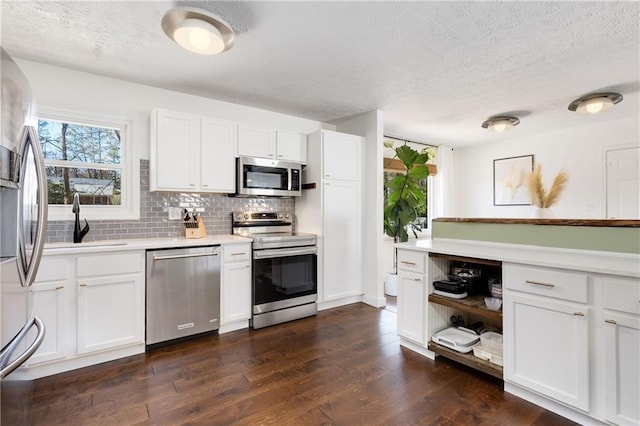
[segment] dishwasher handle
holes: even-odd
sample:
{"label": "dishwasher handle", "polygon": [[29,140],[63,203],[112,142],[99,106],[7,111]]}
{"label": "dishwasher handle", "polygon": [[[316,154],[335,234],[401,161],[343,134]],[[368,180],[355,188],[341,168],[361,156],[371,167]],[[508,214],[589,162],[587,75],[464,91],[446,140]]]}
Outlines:
{"label": "dishwasher handle", "polygon": [[187,258],[199,257],[212,256],[218,256],[218,252],[208,252],[207,253],[203,253],[181,254],[177,255],[157,256],[153,256],[153,260],[155,261],[164,260],[176,259]]}

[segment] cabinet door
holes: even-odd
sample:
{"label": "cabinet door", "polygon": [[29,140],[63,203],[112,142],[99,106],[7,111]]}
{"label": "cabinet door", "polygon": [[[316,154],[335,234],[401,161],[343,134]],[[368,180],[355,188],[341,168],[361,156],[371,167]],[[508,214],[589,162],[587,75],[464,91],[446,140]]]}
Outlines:
{"label": "cabinet door", "polygon": [[251,317],[251,266],[250,262],[236,262],[223,265],[223,270],[222,291],[221,295],[222,305],[222,324],[243,320],[249,320]]}
{"label": "cabinet door", "polygon": [[623,425],[638,425],[640,421],[640,366],[640,318],[618,315],[604,312],[605,362],[606,400],[606,419],[616,424]]}
{"label": "cabinet door", "polygon": [[152,131],[151,143],[150,183],[151,190],[174,190],[195,191],[199,185],[199,165],[197,160],[199,156],[199,125],[197,116],[175,112],[160,110],[156,112],[155,127]]}
{"label": "cabinet door", "polygon": [[107,276],[96,278],[83,278],[78,281],[78,304],[77,308],[78,322],[77,350],[79,354],[92,352],[131,344],[144,343],[144,279],[142,274],[131,274],[133,275]]}
{"label": "cabinet door", "polygon": [[248,156],[275,159],[276,137],[276,133],[275,129],[252,125],[240,124],[238,127],[238,154],[241,156]]}
{"label": "cabinet door", "polygon": [[277,158],[279,160],[286,160],[304,163],[307,163],[307,155],[306,136],[300,133],[277,130],[277,142],[276,146]]}
{"label": "cabinet door", "polygon": [[362,138],[358,136],[328,131],[323,132],[322,151],[323,178],[328,179],[333,179],[355,181],[361,181],[361,150]]}
{"label": "cabinet door", "polygon": [[361,281],[361,216],[360,187],[358,183],[332,181],[323,183],[323,253],[324,257],[323,266],[323,282],[322,301],[327,301],[363,293]]}
{"label": "cabinet door", "polygon": [[34,314],[40,318],[44,323],[46,327],[45,337],[41,345],[36,352],[28,361],[27,365],[33,365],[43,362],[64,358],[68,353],[65,339],[70,331],[68,326],[67,309],[67,301],[68,285],[66,280],[61,281],[52,281],[45,283],[35,283],[31,288],[31,300]]}
{"label": "cabinet door", "polygon": [[200,188],[202,192],[231,193],[235,193],[235,159],[237,147],[236,134],[236,123],[227,121],[204,118],[201,120],[200,141]]}
{"label": "cabinet door", "polygon": [[561,302],[554,299],[533,296],[515,295],[510,291],[505,293],[504,304],[504,319],[511,319],[504,322],[504,368],[505,380],[513,382],[572,406],[585,411],[589,411],[589,396],[590,388],[588,310],[584,305]]}
{"label": "cabinet door", "polygon": [[426,344],[425,336],[426,300],[427,296],[424,275],[401,271],[398,274],[397,319],[397,334],[422,345]]}

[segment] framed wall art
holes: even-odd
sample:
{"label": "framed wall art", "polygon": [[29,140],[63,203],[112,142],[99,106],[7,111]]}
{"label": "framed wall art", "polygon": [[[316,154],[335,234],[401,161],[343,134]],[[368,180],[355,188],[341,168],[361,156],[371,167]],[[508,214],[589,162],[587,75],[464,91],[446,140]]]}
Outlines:
{"label": "framed wall art", "polygon": [[528,175],[533,169],[534,155],[532,155],[495,159],[493,163],[494,197],[494,206],[501,206],[531,205],[531,200],[528,192],[526,183]]}

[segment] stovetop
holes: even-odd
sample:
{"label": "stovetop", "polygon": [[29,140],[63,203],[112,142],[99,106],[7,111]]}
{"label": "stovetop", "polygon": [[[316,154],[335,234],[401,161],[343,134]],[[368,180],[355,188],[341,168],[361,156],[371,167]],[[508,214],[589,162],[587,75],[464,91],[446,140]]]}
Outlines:
{"label": "stovetop", "polygon": [[234,212],[232,215],[232,229],[234,235],[249,237],[254,239],[254,249],[270,248],[291,247],[316,245],[318,237],[314,234],[293,232],[293,215],[285,212]]}

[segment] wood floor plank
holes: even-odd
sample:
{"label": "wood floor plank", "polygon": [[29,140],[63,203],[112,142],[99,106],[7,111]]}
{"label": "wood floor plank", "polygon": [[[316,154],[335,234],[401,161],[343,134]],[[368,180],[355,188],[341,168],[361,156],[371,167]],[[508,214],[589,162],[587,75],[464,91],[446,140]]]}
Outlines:
{"label": "wood floor plank", "polygon": [[500,381],[445,359],[429,360],[399,345],[395,313],[360,303],[319,312],[317,316],[258,330],[242,330],[222,335],[212,335],[116,361],[41,379],[34,383],[33,408],[33,425],[96,425],[269,424],[285,425],[338,424],[497,424],[568,425],[572,422],[504,392]]}

